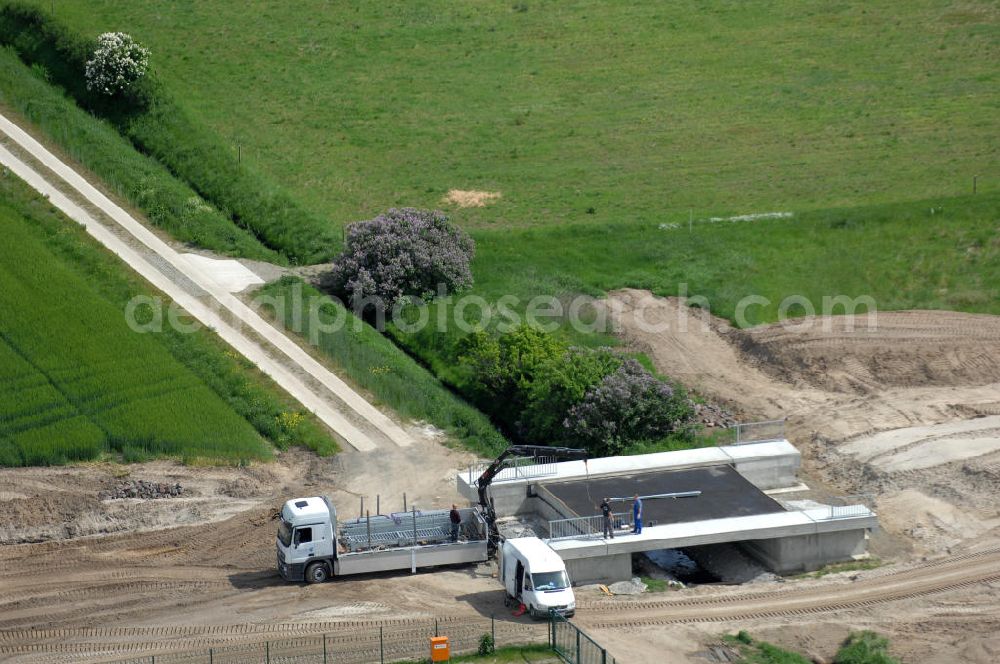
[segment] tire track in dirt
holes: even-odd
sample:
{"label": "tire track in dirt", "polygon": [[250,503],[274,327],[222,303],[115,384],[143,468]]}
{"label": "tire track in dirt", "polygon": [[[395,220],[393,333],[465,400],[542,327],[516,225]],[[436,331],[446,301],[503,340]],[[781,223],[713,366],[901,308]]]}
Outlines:
{"label": "tire track in dirt", "polygon": [[[581,603],[577,620],[582,626],[597,629],[653,626],[692,622],[724,622],[813,615],[830,612],[861,609],[1000,581],[1000,547],[962,554],[867,578],[845,585],[824,584],[818,587],[753,593],[729,593],[723,596],[674,600],[606,600]],[[51,655],[70,654],[77,658],[178,652],[327,634],[339,646],[356,652],[372,640],[380,627],[390,634],[391,645],[404,644],[426,636],[430,622],[427,617],[391,618],[378,619],[206,626],[98,627],[70,629],[17,629],[0,631],[0,654],[14,656],[47,653]],[[474,637],[482,631],[483,619],[470,621],[468,616],[450,615],[437,618],[441,630],[456,639]],[[524,631],[524,625],[501,620],[497,625],[498,634],[511,635]]]}
{"label": "tire track in dirt", "polygon": [[675,602],[636,603],[607,611],[610,615],[603,617],[594,613],[584,613],[581,622],[586,626],[598,629],[628,626],[659,625],[689,622],[724,622],[808,615],[853,609],[862,609],[888,603],[1000,581],[1000,552],[995,550],[976,556],[963,556],[866,581],[858,581],[846,586],[822,587],[796,591],[757,594],[746,597],[732,595],[717,601],[691,600]]}

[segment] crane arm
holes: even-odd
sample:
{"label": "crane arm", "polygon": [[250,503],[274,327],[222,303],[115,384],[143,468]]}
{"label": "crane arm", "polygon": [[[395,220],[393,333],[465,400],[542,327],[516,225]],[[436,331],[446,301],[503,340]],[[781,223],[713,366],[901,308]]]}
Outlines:
{"label": "crane arm", "polygon": [[496,514],[491,500],[488,495],[488,489],[496,475],[502,470],[504,461],[513,456],[538,457],[542,456],[551,457],[562,460],[587,460],[588,452],[584,449],[535,445],[513,445],[504,450],[484,471],[476,481],[479,501],[490,531],[490,553],[494,552],[499,541],[499,534],[496,524]]}

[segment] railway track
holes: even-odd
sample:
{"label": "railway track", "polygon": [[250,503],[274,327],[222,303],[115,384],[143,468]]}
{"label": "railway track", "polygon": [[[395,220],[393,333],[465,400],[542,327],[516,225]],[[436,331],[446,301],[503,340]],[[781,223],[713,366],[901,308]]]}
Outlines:
{"label": "railway track", "polygon": [[[827,583],[801,588],[794,584],[776,591],[742,593],[736,592],[685,599],[623,599],[585,600],[580,603],[577,621],[584,627],[594,629],[659,626],[695,622],[737,622],[783,617],[810,616],[829,612],[861,609],[992,583],[1000,583],[1000,547],[925,562],[908,568],[877,573],[852,583]],[[62,629],[0,629],[0,659],[23,662],[104,661],[164,653],[225,648],[296,639],[303,642],[286,644],[289,653],[313,651],[325,634],[332,652],[364,653],[376,646],[380,626],[383,630],[387,652],[400,652],[429,635],[434,623],[426,617],[373,618],[302,622],[228,624],[224,625],[178,625],[147,627],[89,627]],[[439,629],[457,641],[475,639],[489,623],[482,618],[469,618],[468,614],[439,616]],[[544,637],[544,629],[504,619],[496,622],[498,638],[520,638],[532,628]],[[350,661],[339,657],[330,661]]]}

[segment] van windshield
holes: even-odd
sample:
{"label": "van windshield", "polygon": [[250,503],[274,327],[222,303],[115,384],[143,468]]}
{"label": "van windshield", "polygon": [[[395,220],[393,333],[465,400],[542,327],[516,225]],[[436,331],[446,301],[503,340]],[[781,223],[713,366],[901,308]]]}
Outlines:
{"label": "van windshield", "polygon": [[535,591],[561,590],[566,588],[570,585],[565,571],[555,571],[557,572],[537,573],[531,575]]}
{"label": "van windshield", "polygon": [[290,546],[291,542],[291,527],[282,517],[279,521],[278,533],[277,536],[282,545],[286,547]]}

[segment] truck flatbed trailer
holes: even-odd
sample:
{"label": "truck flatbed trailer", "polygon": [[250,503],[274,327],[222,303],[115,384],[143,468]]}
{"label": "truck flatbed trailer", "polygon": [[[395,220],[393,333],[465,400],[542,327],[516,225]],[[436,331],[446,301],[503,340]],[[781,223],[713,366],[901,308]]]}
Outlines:
{"label": "truck flatbed trailer", "polygon": [[396,570],[409,570],[414,573],[417,568],[484,561],[488,559],[488,525],[478,509],[466,508],[458,510],[461,517],[458,541],[451,542],[450,510],[414,510],[385,515],[365,516],[338,523],[335,509],[327,498],[314,497],[288,501],[281,511],[278,537],[276,542],[278,570],[282,577],[290,581],[322,582],[328,577]]}

